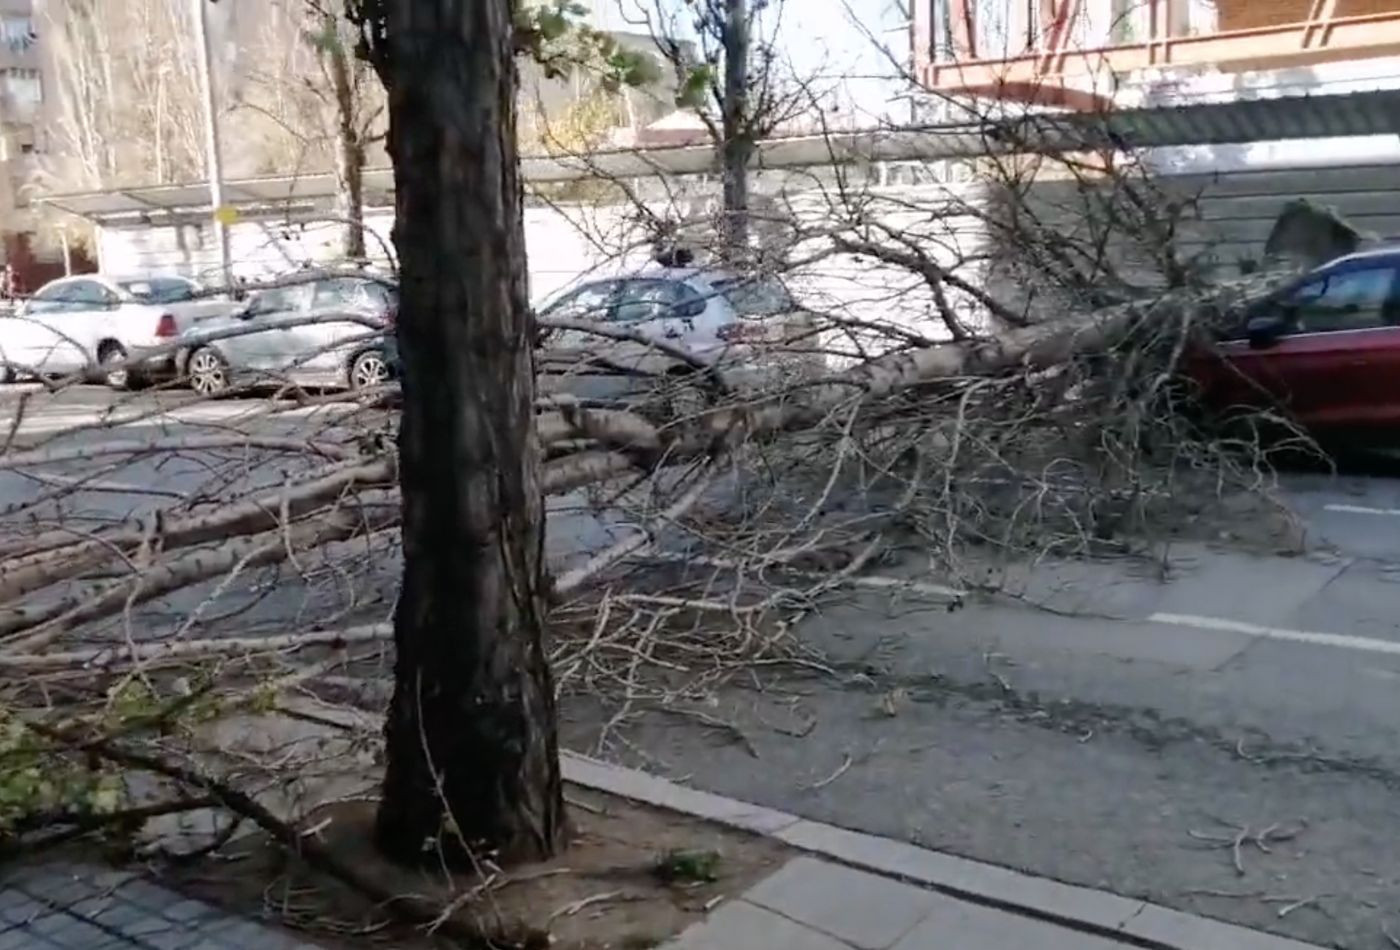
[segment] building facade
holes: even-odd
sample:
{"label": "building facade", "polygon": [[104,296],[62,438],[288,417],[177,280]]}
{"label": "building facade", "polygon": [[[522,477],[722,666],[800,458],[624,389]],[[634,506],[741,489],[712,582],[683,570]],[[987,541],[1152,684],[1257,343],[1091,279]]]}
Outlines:
{"label": "building facade", "polygon": [[1082,110],[1162,103],[1173,98],[1276,86],[1300,87],[1300,91],[1338,91],[1327,87],[1338,63],[1348,65],[1351,79],[1371,79],[1387,89],[1400,73],[1400,0],[916,0],[912,25],[913,60],[918,77],[927,88],[944,94],[989,96],[1017,102]]}

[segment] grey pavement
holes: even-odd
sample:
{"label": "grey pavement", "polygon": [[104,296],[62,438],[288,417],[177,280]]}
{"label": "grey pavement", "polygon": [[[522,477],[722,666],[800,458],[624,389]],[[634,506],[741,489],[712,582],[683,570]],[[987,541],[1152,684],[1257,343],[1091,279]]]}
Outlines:
{"label": "grey pavement", "polygon": [[136,873],[63,862],[17,867],[0,877],[0,950],[248,950],[316,950],[316,945],[155,884]]}
{"label": "grey pavement", "polygon": [[1087,931],[952,897],[937,891],[805,855],[789,861],[784,867],[679,936],[667,950],[1110,950],[1143,944],[1194,950],[1309,950],[1306,944],[1153,909],[1135,910],[1128,904],[1124,918]]}

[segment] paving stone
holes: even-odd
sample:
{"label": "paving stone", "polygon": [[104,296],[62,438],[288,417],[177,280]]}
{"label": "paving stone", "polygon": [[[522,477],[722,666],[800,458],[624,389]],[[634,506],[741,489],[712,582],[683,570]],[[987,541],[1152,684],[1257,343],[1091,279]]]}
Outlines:
{"label": "paving stone", "polygon": [[745,893],[744,899],[840,939],[862,950],[887,950],[922,920],[933,907],[938,896],[926,890],[886,878],[808,857],[798,857]]}
{"label": "paving stone", "polygon": [[1185,950],[1320,950],[1312,945],[1171,910],[1153,905],[1148,905],[1121,928],[1123,933]]}
{"label": "paving stone", "polygon": [[17,886],[33,896],[53,906],[65,906],[94,895],[95,889],[91,882],[76,875],[69,869],[52,869],[40,874],[25,877],[17,882]]}
{"label": "paving stone", "polygon": [[168,906],[181,902],[184,898],[177,893],[147,880],[138,879],[125,883],[118,888],[117,893],[121,898],[151,910],[162,911]]}
{"label": "paving stone", "polygon": [[42,929],[36,926],[33,930],[40,930],[47,939],[67,950],[90,950],[110,941],[111,935],[86,921],[64,914],[49,919],[56,922]]}
{"label": "paving stone", "polygon": [[942,950],[953,947],[959,950],[1125,950],[1122,943],[947,897],[940,896],[935,908],[927,917],[894,946],[893,950]]}
{"label": "paving stone", "polygon": [[160,909],[161,916],[169,920],[177,922],[188,922],[220,915],[222,912],[206,902],[181,897],[175,902]]}
{"label": "paving stone", "polygon": [[49,908],[29,895],[16,891],[9,891],[4,904],[0,906],[0,919],[10,925],[26,923],[35,918],[49,912]]}
{"label": "paving stone", "polygon": [[1006,868],[925,849],[903,842],[857,832],[805,819],[778,833],[775,837],[798,848],[830,856],[855,865],[918,882],[1028,908],[1070,920],[1080,920],[1114,930],[1143,909],[1144,902],[1028,875]]}
{"label": "paving stone", "polygon": [[666,950],[851,950],[849,945],[769,911],[739,899],[723,905],[707,919],[689,928],[676,940],[666,946]]}

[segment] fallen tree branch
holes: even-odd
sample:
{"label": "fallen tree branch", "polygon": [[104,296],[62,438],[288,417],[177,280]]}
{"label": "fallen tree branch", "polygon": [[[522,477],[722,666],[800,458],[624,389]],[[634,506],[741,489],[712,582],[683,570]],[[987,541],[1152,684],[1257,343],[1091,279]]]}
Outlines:
{"label": "fallen tree branch", "polygon": [[275,636],[218,638],[125,645],[64,652],[37,654],[0,653],[0,669],[31,671],[71,668],[108,670],[138,664],[146,667],[213,656],[233,657],[239,655],[279,653],[315,646],[339,647],[353,644],[393,639],[393,629],[391,624],[377,624],[341,630],[321,631]]}

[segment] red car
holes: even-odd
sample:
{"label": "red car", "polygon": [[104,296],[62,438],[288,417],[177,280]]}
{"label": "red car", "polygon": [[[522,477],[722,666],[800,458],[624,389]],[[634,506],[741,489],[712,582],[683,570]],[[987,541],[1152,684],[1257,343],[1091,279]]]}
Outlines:
{"label": "red car", "polygon": [[1200,384],[1208,404],[1220,411],[1249,406],[1281,409],[1296,422],[1313,431],[1400,429],[1400,248],[1391,247],[1349,255],[1316,269],[1247,309],[1242,326],[1219,341],[1213,351],[1194,354],[1188,363],[1187,371]]}

